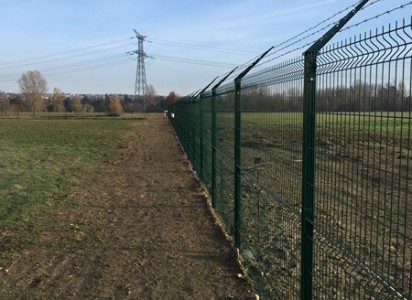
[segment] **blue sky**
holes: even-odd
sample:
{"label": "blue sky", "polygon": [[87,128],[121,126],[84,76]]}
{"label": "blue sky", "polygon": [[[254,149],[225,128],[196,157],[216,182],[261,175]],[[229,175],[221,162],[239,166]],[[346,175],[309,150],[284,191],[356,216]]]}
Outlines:
{"label": "blue sky", "polygon": [[[17,80],[26,70],[39,70],[47,80],[50,92],[55,86],[68,93],[134,93],[136,65],[136,57],[126,53],[137,49],[137,40],[133,38],[135,29],[146,36],[145,51],[151,58],[146,60],[147,83],[153,85],[158,94],[166,95],[172,90],[183,96],[203,87],[215,77],[252,59],[270,47],[284,41],[359,1],[356,0],[291,0],[287,1],[265,0],[217,0],[201,1],[177,0],[173,1],[155,0],[0,0],[1,13],[0,22],[0,90],[8,92],[18,92]],[[381,0],[359,13],[348,25],[354,24],[404,4],[410,4],[406,8],[397,10],[378,19],[363,24],[339,34],[337,40],[347,38],[405,18],[409,19],[412,14],[410,0]],[[302,50],[282,58],[300,55]],[[336,21],[342,14],[331,20]]]}

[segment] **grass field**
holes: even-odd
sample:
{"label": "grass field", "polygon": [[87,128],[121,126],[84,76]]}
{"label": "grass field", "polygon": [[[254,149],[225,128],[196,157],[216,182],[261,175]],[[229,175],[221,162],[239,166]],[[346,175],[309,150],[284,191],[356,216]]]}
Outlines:
{"label": "grass field", "polygon": [[[36,112],[34,119],[89,119],[102,118],[102,119],[110,117],[110,113],[100,112],[85,113],[63,112]],[[0,119],[33,119],[33,113],[25,111],[26,112],[10,113],[4,114],[0,114]],[[126,119],[135,118],[133,119],[149,118],[155,115],[160,115],[160,113],[151,113],[138,112],[134,113],[123,113],[118,116],[118,118]]]}
{"label": "grass field", "polygon": [[[363,135],[379,135],[387,132],[391,135],[404,138],[410,135],[410,128],[412,124],[412,118],[409,112],[364,112],[360,113],[354,112],[332,112],[328,113],[316,113],[317,132],[333,130],[332,134],[339,135],[344,135],[352,132]],[[242,115],[242,128],[253,127],[258,127],[262,129],[295,128],[302,128],[303,124],[303,114],[300,112],[244,112]],[[217,122],[219,127],[226,128],[234,126],[234,113],[217,112]],[[211,122],[211,117],[206,113],[207,122]],[[211,126],[208,123],[203,126]]]}
{"label": "grass field", "polygon": [[0,119],[0,266],[7,265],[10,259],[9,252],[22,250],[30,244],[35,242],[38,231],[37,219],[57,205],[64,205],[65,196],[75,184],[79,184],[78,180],[80,175],[91,167],[95,161],[103,160],[113,154],[118,147],[120,138],[141,120],[105,119],[74,120],[20,119]]}

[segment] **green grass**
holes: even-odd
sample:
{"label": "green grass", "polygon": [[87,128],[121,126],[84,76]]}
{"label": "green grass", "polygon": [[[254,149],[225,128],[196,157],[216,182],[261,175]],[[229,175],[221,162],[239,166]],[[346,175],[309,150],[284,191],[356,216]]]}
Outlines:
{"label": "green grass", "polygon": [[[410,128],[412,124],[412,120],[409,112],[365,112],[361,114],[355,113],[349,113],[336,112],[332,113],[316,113],[317,132],[328,133],[332,135],[346,136],[349,133],[354,134],[377,136],[383,135],[384,136],[388,135],[394,138],[407,138],[411,133]],[[246,129],[259,130],[265,131],[270,130],[275,132],[281,128],[292,128],[296,130],[303,127],[303,114],[299,112],[264,112],[256,113],[244,112],[242,115],[242,128]],[[228,128],[233,128],[234,124],[234,113],[217,112],[217,125],[219,129]],[[212,126],[208,124],[203,126]]]}
{"label": "green grass", "polygon": [[361,115],[358,115],[354,113],[345,113],[319,114],[317,117],[317,128],[323,132],[330,131],[342,135],[347,134],[348,132],[365,135],[374,136],[384,136],[388,135],[394,138],[407,138],[410,134],[411,119],[408,112],[402,114],[401,112],[396,113],[392,112],[368,112]]}
{"label": "green grass", "polygon": [[[73,112],[36,112],[34,120],[35,119],[92,119],[97,118],[101,119],[108,118],[114,118],[108,114],[110,113],[101,112],[83,113],[77,114]],[[160,116],[164,113],[152,113],[137,112],[133,113],[124,113],[120,114],[117,118],[128,119],[136,119],[156,117]],[[9,113],[2,115],[0,115],[0,119],[33,119],[33,114],[30,112],[24,111],[26,112],[13,113]]]}
{"label": "green grass", "polygon": [[74,183],[73,179],[86,170],[96,161],[104,159],[114,154],[116,149],[118,149],[121,136],[141,121],[112,119],[82,120],[44,120],[22,119],[0,119],[0,253],[0,266],[6,262],[4,260],[8,252],[22,249],[34,241],[36,232],[32,232],[40,215],[45,214],[56,205],[63,205],[65,196],[73,187]]}

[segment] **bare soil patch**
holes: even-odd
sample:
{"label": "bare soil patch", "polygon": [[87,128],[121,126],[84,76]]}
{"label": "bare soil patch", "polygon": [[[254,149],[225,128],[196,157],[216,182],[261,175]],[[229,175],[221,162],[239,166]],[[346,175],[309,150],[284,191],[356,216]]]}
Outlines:
{"label": "bare soil patch", "polygon": [[63,200],[65,204],[49,215],[42,216],[44,227],[35,229],[39,232],[39,241],[31,247],[13,255],[13,263],[0,271],[0,299],[253,299],[253,289],[249,281],[237,276],[241,271],[230,243],[212,215],[204,190],[194,176],[187,160],[170,128],[167,120],[158,118],[141,121],[122,141],[119,147],[120,157],[96,164],[91,171],[79,178],[79,186]]}

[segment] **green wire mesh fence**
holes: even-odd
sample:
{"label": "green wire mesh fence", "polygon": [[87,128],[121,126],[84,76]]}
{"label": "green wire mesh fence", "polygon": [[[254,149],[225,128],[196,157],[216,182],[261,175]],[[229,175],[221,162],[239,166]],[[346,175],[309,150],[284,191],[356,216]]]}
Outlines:
{"label": "green wire mesh fence", "polygon": [[[305,298],[301,293],[302,283],[309,280],[313,285],[313,299],[411,299],[412,209],[411,193],[412,187],[412,95],[412,23],[408,21],[326,47],[317,56],[316,83],[314,115],[314,164],[308,167],[315,171],[314,187],[314,216],[310,223],[313,227],[313,251],[304,254],[302,224],[305,173],[303,166],[304,139],[304,85],[305,63],[302,56],[245,76],[238,92],[233,82],[228,79],[222,85],[192,97],[187,97],[169,106],[170,121],[190,161],[209,192],[213,206],[228,232],[239,238],[236,243],[243,261],[261,294],[270,299],[290,299]],[[302,272],[302,259],[306,254],[311,257],[310,274]],[[240,123],[236,123],[236,92],[240,93]],[[240,187],[235,186],[237,169],[240,171]],[[240,125],[240,139],[236,138],[236,124]],[[235,163],[236,151],[240,154],[240,164]],[[236,194],[240,195],[240,206],[236,202]]]}
{"label": "green wire mesh fence", "polygon": [[351,299],[358,298],[393,299],[411,299],[412,204],[409,191],[412,186],[410,170],[411,154],[411,63],[412,47],[411,23],[403,23],[391,28],[362,36],[329,47],[322,52],[318,61],[316,165],[316,208],[314,265],[314,291],[318,297]]}

